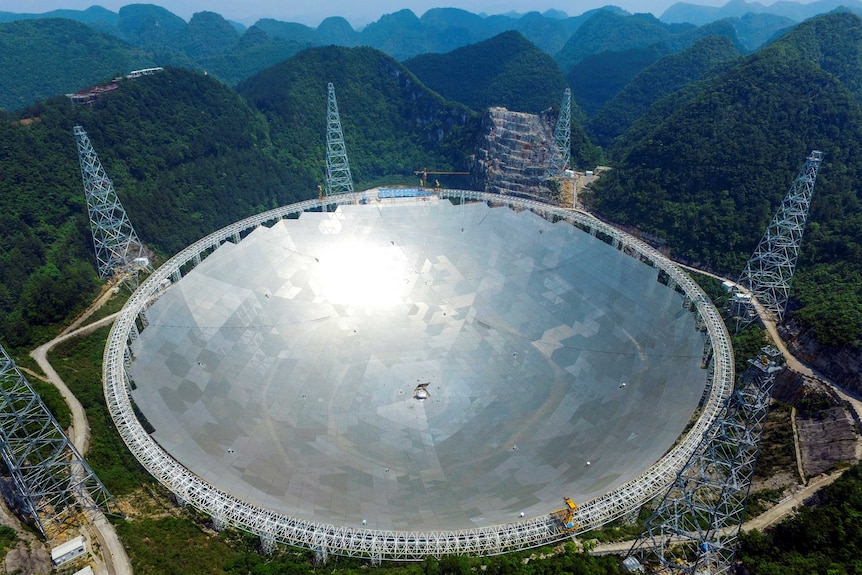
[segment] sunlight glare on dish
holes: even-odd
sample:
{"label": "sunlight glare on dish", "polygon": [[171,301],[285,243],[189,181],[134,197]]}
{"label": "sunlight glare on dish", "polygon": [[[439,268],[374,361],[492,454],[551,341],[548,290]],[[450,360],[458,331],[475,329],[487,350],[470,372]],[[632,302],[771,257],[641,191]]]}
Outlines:
{"label": "sunlight glare on dish", "polygon": [[369,307],[395,306],[404,303],[405,298],[414,282],[415,273],[411,271],[410,267],[400,248],[393,246],[382,246],[372,245],[362,242],[354,242],[346,245],[340,244],[327,251],[319,257],[319,269],[315,275],[319,283],[317,293],[332,304]]}

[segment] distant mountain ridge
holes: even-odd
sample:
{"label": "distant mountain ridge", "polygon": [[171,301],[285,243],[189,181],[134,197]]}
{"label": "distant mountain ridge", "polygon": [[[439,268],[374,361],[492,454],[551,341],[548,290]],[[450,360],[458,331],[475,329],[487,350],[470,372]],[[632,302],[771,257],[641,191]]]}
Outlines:
{"label": "distant mountain ridge", "polygon": [[553,59],[530,42],[517,31],[508,31],[488,40],[462,47],[445,54],[427,53],[405,61],[404,65],[426,85],[448,99],[462,103],[474,110],[481,110],[493,106],[502,106],[511,110],[536,113],[558,105],[567,86],[565,78]]}
{"label": "distant mountain ridge", "polygon": [[[406,9],[387,14],[360,29],[355,29],[342,17],[325,18],[317,28],[298,23],[262,18],[249,28],[218,16],[225,23],[218,26],[232,28],[235,33],[230,37],[214,36],[209,39],[211,51],[230,52],[251,28],[262,29],[270,40],[278,38],[296,46],[334,45],[345,46],[367,45],[383,51],[401,61],[425,53],[445,53],[462,46],[486,40],[506,31],[517,31],[549,55],[558,56],[581,26],[598,13],[652,18],[658,26],[687,23],[695,27],[726,18],[742,19],[749,14],[765,15],[773,18],[734,23],[741,42],[750,50],[756,49],[778,29],[787,27],[811,16],[831,11],[842,5],[862,14],[862,0],[820,0],[808,5],[783,1],[767,6],[742,0],[733,0],[721,8],[684,3],[675,4],[657,19],[644,14],[632,14],[611,4],[573,17],[559,10],[536,11],[498,15],[476,14],[456,8],[431,8],[420,16]],[[186,26],[194,27],[197,13],[186,23],[182,18],[155,4],[130,4],[115,12],[96,6],[83,10],[57,10],[41,14],[0,12],[0,22],[51,17],[72,19],[141,47],[179,49]],[[576,61],[563,56],[559,60],[564,69]],[[260,37],[257,31],[252,32],[260,45]],[[234,83],[240,79],[232,78],[228,82]]]}
{"label": "distant mountain ridge", "polygon": [[832,12],[836,10],[849,11],[858,15],[862,15],[862,0],[819,0],[806,4],[781,0],[767,6],[757,2],[748,2],[744,0],[731,0],[722,7],[707,6],[691,3],[679,2],[669,7],[658,19],[668,23],[690,23],[696,25],[700,25],[726,18],[740,18],[747,14],[768,14],[785,18],[797,23],[815,16]]}

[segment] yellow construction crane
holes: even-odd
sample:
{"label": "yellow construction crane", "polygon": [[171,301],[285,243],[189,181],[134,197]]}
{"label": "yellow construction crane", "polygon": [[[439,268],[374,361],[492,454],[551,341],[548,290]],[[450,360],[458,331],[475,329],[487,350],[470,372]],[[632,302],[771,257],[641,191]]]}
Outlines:
{"label": "yellow construction crane", "polygon": [[565,508],[552,512],[551,515],[559,524],[561,531],[566,532],[572,531],[578,528],[578,526],[574,521],[574,516],[577,506],[570,498],[566,497],[564,499],[566,506]]}
{"label": "yellow construction crane", "polygon": [[[413,172],[417,175],[422,175],[421,183],[421,187],[425,188],[427,183],[427,178],[428,174],[437,175],[469,175],[471,172],[457,171],[430,171],[426,168],[422,170],[417,170]],[[436,188],[440,189],[439,182],[436,182]]]}

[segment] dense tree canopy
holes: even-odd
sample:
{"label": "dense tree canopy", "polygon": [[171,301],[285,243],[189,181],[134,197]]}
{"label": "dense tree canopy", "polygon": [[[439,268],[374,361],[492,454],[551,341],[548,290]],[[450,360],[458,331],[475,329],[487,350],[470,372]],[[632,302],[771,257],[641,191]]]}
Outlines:
{"label": "dense tree canopy", "polygon": [[[615,169],[596,187],[592,206],[616,221],[634,224],[665,239],[675,256],[733,275],[739,273],[811,149],[823,150],[825,158],[818,180],[799,270],[799,302],[818,313],[799,311],[796,316],[836,343],[852,344],[862,339],[862,322],[848,327],[846,319],[856,317],[859,285],[843,282],[858,275],[854,272],[833,273],[836,265],[859,270],[861,233],[859,213],[862,209],[858,185],[862,171],[862,162],[855,151],[862,137],[862,109],[857,91],[840,80],[842,76],[857,78],[862,70],[851,73],[853,63],[858,64],[858,36],[862,20],[849,14],[834,14],[803,23],[791,33],[718,76],[693,85],[657,104],[614,144]],[[851,305],[852,311],[832,304],[838,301]],[[815,288],[816,278],[830,281]]]}
{"label": "dense tree canopy", "polygon": [[24,111],[21,119],[0,115],[0,174],[0,292],[0,341],[12,347],[28,343],[39,327],[62,320],[89,301],[97,284],[87,212],[72,126],[83,125],[141,239],[160,253],[171,254],[205,234],[249,214],[314,195],[313,179],[276,161],[265,120],[229,88],[201,74],[170,69],[161,74],[120,82],[120,88],[89,105],[73,105],[65,98],[55,98]]}
{"label": "dense tree canopy", "polygon": [[738,557],[746,573],[770,575],[807,575],[815,573],[846,575],[862,573],[862,562],[857,551],[862,547],[862,466],[857,465],[847,471],[837,480],[818,494],[816,505],[801,507],[796,515],[784,521],[765,534],[755,531],[743,535]]}
{"label": "dense tree canopy", "polygon": [[424,54],[406,61],[404,65],[426,85],[447,99],[460,102],[474,110],[480,110],[493,106],[501,106],[516,111],[537,113],[554,106],[558,106],[566,86],[566,81],[553,59],[531,43],[519,33],[514,31],[504,33],[486,41],[460,48],[445,54]]}
{"label": "dense tree canopy", "polygon": [[437,169],[464,169],[477,125],[475,114],[465,107],[445,100],[430,91],[408,70],[389,56],[370,48],[342,48],[332,47],[310,49],[249,79],[238,86],[237,91],[268,118],[273,140],[283,160],[293,166],[312,166],[314,175],[322,185],[325,155],[327,83],[333,82],[354,183],[361,187],[388,181],[413,182],[414,170],[433,166]]}
{"label": "dense tree canopy", "polygon": [[639,118],[648,112],[651,106],[664,97],[690,84],[715,71],[718,66],[726,65],[739,57],[739,53],[729,38],[725,36],[710,36],[698,42],[682,52],[665,56],[639,72],[623,89],[616,93],[610,101],[605,102],[597,114],[588,122],[588,132],[597,144],[605,146],[612,144],[615,138],[623,133]]}

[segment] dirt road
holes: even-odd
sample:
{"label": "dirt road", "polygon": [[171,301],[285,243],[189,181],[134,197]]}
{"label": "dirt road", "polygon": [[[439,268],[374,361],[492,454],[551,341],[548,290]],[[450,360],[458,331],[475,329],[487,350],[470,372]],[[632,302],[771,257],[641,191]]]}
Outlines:
{"label": "dirt road", "polygon": [[[112,315],[75,330],[65,332],[56,338],[34,350],[30,354],[51,382],[59,391],[70,409],[72,417],[72,442],[81,455],[85,455],[89,447],[90,429],[84,409],[48,361],[47,354],[55,346],[72,338],[81,337],[113,322],[117,314]],[[107,573],[111,575],[132,575],[133,571],[128,556],[113,527],[100,511],[95,511],[91,524],[101,547]]]}

